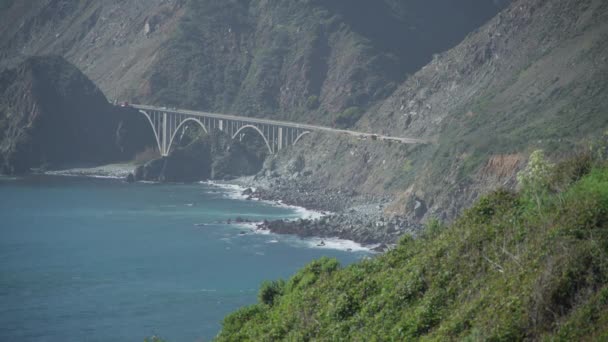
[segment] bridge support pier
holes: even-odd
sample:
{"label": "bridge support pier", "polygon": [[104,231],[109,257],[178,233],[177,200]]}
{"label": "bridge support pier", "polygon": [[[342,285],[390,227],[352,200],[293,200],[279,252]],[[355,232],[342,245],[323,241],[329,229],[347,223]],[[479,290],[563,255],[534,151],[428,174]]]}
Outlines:
{"label": "bridge support pier", "polygon": [[168,156],[167,146],[168,138],[167,140],[168,135],[167,134],[167,113],[163,113],[162,123],[163,127],[162,136],[162,148],[161,155],[165,157]]}

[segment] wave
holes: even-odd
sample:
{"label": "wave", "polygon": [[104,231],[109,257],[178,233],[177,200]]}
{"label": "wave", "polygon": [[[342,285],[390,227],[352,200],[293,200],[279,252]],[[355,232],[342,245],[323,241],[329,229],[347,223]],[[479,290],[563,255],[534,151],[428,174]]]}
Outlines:
{"label": "wave", "polygon": [[[287,208],[293,210],[297,215],[298,213],[298,218],[305,219],[311,219],[309,220],[319,219],[325,216],[331,215],[333,213],[329,212],[312,210],[302,207],[284,204],[281,200],[276,202],[271,202],[277,206],[283,208]],[[269,202],[271,201],[266,201]]]}
{"label": "wave", "polygon": [[202,181],[199,183],[219,188],[225,190],[225,194],[227,198],[239,200],[246,200],[248,199],[257,201],[281,208],[290,209],[296,214],[296,217],[291,219],[318,219],[331,214],[331,212],[311,210],[303,207],[285,204],[281,200],[277,201],[263,200],[259,198],[243,195],[244,190],[251,189],[253,193],[257,189],[253,187],[246,187],[239,185],[219,182],[211,181]]}
{"label": "wave", "polygon": [[259,229],[258,226],[263,222],[247,222],[234,224],[234,226],[240,229],[246,229],[257,235],[269,236],[270,240],[266,241],[267,244],[275,244],[281,242],[289,244],[293,246],[318,249],[325,249],[355,252],[362,252],[371,253],[376,246],[364,246],[354,241],[336,238],[305,237],[300,237],[296,235],[287,235],[274,233],[266,229]]}
{"label": "wave", "polygon": [[[202,181],[198,183],[211,186],[225,190],[225,194],[227,198],[239,200],[246,200],[249,196],[242,194],[248,188],[238,185],[219,182],[210,180],[206,181]],[[249,188],[251,189],[255,192],[255,188]]]}
{"label": "wave", "polygon": [[372,249],[350,240],[346,240],[335,238],[309,238],[303,240],[307,242],[309,248],[328,249],[341,250],[345,251],[360,252],[372,252]]}

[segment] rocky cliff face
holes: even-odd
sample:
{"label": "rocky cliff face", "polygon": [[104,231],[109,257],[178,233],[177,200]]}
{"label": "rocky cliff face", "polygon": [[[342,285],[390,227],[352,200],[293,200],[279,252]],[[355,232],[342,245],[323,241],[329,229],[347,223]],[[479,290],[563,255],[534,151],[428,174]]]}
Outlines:
{"label": "rocky cliff face", "polygon": [[97,84],[109,99],[126,99],[124,95],[142,84],[142,76],[156,58],[162,44],[171,36],[183,14],[184,0],[131,0],[127,1],[69,0],[42,0],[28,1],[6,0],[0,4],[0,67],[14,67],[29,56],[51,54],[60,55],[75,65]]}
{"label": "rocky cliff face", "polygon": [[260,149],[256,147],[255,142],[243,142],[235,140],[219,131],[214,131],[199,137],[197,132],[192,139],[180,139],[181,146],[172,151],[169,156],[153,160],[138,167],[135,171],[134,180],[140,180],[169,182],[198,181],[211,179],[216,180],[227,180],[242,176],[255,174],[261,169],[266,153],[260,153]]}
{"label": "rocky cliff face", "polygon": [[[489,2],[467,0],[456,6],[450,1],[441,0],[405,2],[387,0],[377,1],[362,0],[302,1],[215,1],[206,0],[189,2],[177,30],[146,75],[144,85],[134,96],[157,103],[166,103],[193,108],[203,108],[215,111],[332,124],[347,108],[353,108],[346,123],[353,124],[365,107],[389,95],[404,78],[430,60],[432,54],[457,43],[465,34],[479,25],[497,11],[497,7]],[[473,5],[477,6],[475,11],[454,11]]]}
{"label": "rocky cliff face", "polygon": [[143,0],[124,2],[84,0],[79,1],[40,0],[27,2],[7,1],[0,15],[0,32],[1,64],[10,64],[32,54],[53,53],[65,56],[100,86],[109,98],[122,98],[157,104],[260,116],[270,116],[332,124],[347,108],[354,108],[343,121],[349,124],[356,122],[365,108],[389,95],[403,79],[429,61],[432,55],[458,43],[465,35],[495,14],[499,8],[494,2],[483,0],[418,0],[414,1],[376,0],[287,1]]}
{"label": "rocky cliff face", "polygon": [[[294,151],[277,157],[278,172],[298,156],[305,159],[306,169],[298,181],[314,188],[352,189],[362,193],[392,193],[396,199],[384,210],[389,214],[403,214],[423,220],[429,217],[451,218],[481,193],[500,186],[513,187],[515,174],[525,163],[526,156],[532,149],[541,148],[556,158],[578,147],[584,148],[585,140],[608,129],[608,39],[608,3],[600,0],[527,0],[516,1],[487,24],[471,34],[458,46],[435,57],[432,62],[410,77],[382,104],[366,113],[356,127],[361,130],[386,133],[392,135],[430,138],[433,143],[419,146],[394,145],[387,142],[358,141],[326,136],[311,137]],[[281,184],[280,179],[289,179],[294,174],[286,172],[271,182]]]}
{"label": "rocky cliff face", "polygon": [[69,162],[85,162],[98,163],[129,158],[150,140],[150,135],[136,133],[135,126],[146,124],[138,115],[126,114],[109,104],[99,89],[75,67],[59,56],[30,57],[17,68],[3,71],[0,75],[0,168],[3,173],[21,173],[28,172],[30,168],[47,167]]}

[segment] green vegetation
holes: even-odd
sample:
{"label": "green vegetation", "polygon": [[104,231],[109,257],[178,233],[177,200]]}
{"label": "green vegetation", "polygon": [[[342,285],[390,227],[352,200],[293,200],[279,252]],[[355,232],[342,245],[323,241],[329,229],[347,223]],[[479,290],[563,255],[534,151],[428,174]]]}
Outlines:
{"label": "green vegetation", "polygon": [[517,178],[519,184],[522,189],[523,195],[534,199],[540,212],[542,199],[546,197],[546,192],[549,190],[550,180],[549,176],[553,171],[554,166],[546,160],[541,150],[536,150],[530,156],[529,161],[525,169],[518,173]]}
{"label": "green vegetation", "polygon": [[406,159],[403,164],[402,169],[402,170],[404,173],[408,173],[412,171],[413,169],[413,167],[412,160],[408,159]]}
{"label": "green vegetation", "polygon": [[225,319],[218,341],[311,340],[346,341],[457,340],[474,341],[543,340],[608,340],[608,164],[595,158],[599,147],[592,151],[552,167],[539,152],[534,153],[529,167],[521,173],[521,191],[517,193],[499,190],[482,198],[448,228],[432,219],[426,232],[417,240],[406,235],[391,252],[341,269],[334,259],[321,259],[311,263],[287,281],[266,283],[261,289],[258,304],[238,310]]}
{"label": "green vegetation", "polygon": [[352,126],[360,119],[364,112],[361,108],[357,107],[350,107],[335,116],[334,122],[337,127],[344,128],[348,128]]}
{"label": "green vegetation", "polygon": [[318,96],[312,95],[310,96],[309,96],[306,102],[306,108],[310,110],[313,110],[318,108],[320,104]]}

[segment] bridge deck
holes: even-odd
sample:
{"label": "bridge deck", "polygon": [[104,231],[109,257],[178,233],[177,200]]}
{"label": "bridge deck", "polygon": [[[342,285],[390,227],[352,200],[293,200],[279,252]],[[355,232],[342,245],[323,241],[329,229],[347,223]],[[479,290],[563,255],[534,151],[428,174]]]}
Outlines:
{"label": "bridge deck", "polygon": [[139,110],[146,110],[189,115],[193,116],[206,117],[224,120],[240,121],[245,122],[278,126],[284,127],[304,129],[312,131],[320,131],[350,135],[358,137],[370,138],[374,136],[381,140],[387,140],[398,141],[407,144],[425,144],[429,142],[422,139],[387,136],[378,134],[360,132],[348,130],[338,129],[322,126],[281,121],[268,119],[264,119],[249,117],[243,117],[231,115],[181,109],[172,109],[168,108],[137,104],[131,104],[130,106]]}

